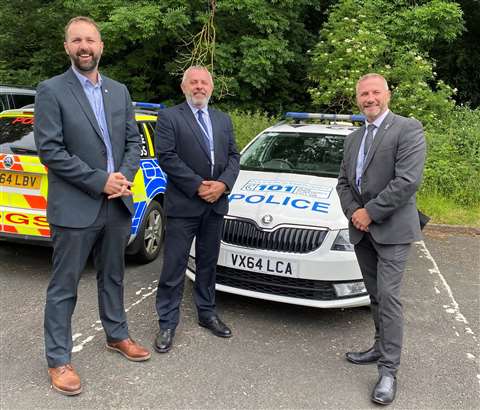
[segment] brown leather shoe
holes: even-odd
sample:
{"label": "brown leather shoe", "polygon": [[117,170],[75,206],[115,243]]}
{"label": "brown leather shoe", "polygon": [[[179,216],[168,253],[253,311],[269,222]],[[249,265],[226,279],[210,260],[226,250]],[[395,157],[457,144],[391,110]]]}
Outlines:
{"label": "brown leather shoe", "polygon": [[60,393],[68,396],[72,396],[81,393],[82,389],[79,375],[77,373],[74,369],[71,364],[67,364],[54,368],[48,368],[48,372],[51,379],[51,383],[52,387]]}
{"label": "brown leather shoe", "polygon": [[132,361],[143,361],[148,360],[151,356],[150,352],[146,349],[135,342],[132,339],[128,338],[118,342],[107,342],[106,346],[108,350],[117,351],[128,359]]}

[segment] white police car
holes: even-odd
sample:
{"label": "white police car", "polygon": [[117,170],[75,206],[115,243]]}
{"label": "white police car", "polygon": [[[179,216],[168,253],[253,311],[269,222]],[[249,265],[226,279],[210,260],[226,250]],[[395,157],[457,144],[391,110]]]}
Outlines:
{"label": "white police car", "polygon": [[[229,197],[229,213],[225,218],[224,229],[217,269],[216,290],[273,301],[323,308],[356,307],[370,303],[353,249],[348,236],[348,222],[342,211],[339,199],[335,190],[339,168],[343,155],[344,138],[356,128],[350,123],[341,123],[337,121],[363,121],[363,116],[299,113],[286,113],[286,120],[267,129],[258,135],[243,149],[240,162],[241,171]],[[195,250],[193,245],[186,275],[195,280]]]}

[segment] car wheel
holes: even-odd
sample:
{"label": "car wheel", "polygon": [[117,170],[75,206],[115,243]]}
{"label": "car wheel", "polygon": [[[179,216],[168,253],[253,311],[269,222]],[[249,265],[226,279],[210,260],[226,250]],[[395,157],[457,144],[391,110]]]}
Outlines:
{"label": "car wheel", "polygon": [[138,242],[138,250],[135,256],[138,261],[142,263],[147,263],[156,259],[160,251],[163,240],[164,232],[164,215],[162,207],[160,203],[154,200],[152,200],[148,207],[144,217],[135,242]]}

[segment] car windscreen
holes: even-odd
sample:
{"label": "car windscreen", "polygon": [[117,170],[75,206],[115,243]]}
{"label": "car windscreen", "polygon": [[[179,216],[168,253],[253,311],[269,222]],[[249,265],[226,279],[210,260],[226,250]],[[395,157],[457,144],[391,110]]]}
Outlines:
{"label": "car windscreen", "polygon": [[0,117],[0,153],[7,154],[37,155],[37,150],[35,145],[33,133],[33,117]]}
{"label": "car windscreen", "polygon": [[267,132],[262,134],[243,152],[240,160],[241,168],[247,170],[281,172],[314,175],[330,177],[337,177],[343,156],[344,136],[323,134],[284,132]]}

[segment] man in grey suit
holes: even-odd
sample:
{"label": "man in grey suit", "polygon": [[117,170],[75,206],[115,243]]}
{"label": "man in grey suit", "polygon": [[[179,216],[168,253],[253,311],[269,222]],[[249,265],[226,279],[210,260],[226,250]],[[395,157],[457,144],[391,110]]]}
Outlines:
{"label": "man in grey suit", "polygon": [[103,43],[96,23],[88,17],[75,17],[66,25],[64,47],[73,65],[65,73],[38,84],[35,106],[34,136],[41,161],[48,167],[48,195],[47,218],[51,228],[53,244],[53,272],[47,292],[44,323],[46,355],[52,387],[64,395],[77,395],[82,390],[79,376],[71,364],[72,339],[71,318],[76,304],[78,282],[91,252],[97,271],[98,298],[100,317],[107,339],[107,348],[120,353],[131,361],[142,361],[151,357],[148,351],[129,338],[123,298],[124,254],[130,232],[133,203],[130,188],[140,162],[140,139],[129,94],[125,86],[99,74],[98,65],[103,49]]}
{"label": "man in grey suit", "polygon": [[371,306],[375,327],[374,345],[365,352],[350,352],[346,354],[347,360],[356,364],[378,363],[379,378],[372,394],[372,401],[381,404],[389,404],[394,400],[397,386],[396,375],[399,368],[403,333],[403,320],[400,293],[401,282],[411,243],[422,238],[416,205],[415,194],[421,182],[426,150],[422,126],[417,120],[396,115],[389,111],[390,92],[386,80],[380,75],[372,73],[359,78],[356,88],[357,103],[366,118],[366,124],[348,136],[345,143],[344,156],[339,175],[337,189],[343,210],[349,221],[349,233],[371,301]]}
{"label": "man in grey suit", "polygon": [[239,155],[236,148],[231,119],[225,114],[208,106],[209,99],[213,90],[213,79],[205,67],[194,66],[185,71],[181,85],[186,102],[165,110],[158,116],[156,131],[156,148],[159,161],[168,178],[165,202],[165,209],[167,217],[163,267],[159,281],[156,302],[160,330],[155,340],[154,347],[158,353],[166,353],[171,349],[176,328],[179,321],[179,311],[183,292],[185,272],[192,242],[196,238],[195,261],[196,265],[194,293],[198,316],[198,323],[220,337],[231,337],[231,331],[218,317],[215,304],[215,290],[216,268],[223,226],[223,217],[228,211],[227,193],[231,190],[239,172]]}

